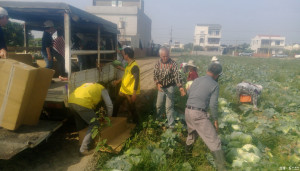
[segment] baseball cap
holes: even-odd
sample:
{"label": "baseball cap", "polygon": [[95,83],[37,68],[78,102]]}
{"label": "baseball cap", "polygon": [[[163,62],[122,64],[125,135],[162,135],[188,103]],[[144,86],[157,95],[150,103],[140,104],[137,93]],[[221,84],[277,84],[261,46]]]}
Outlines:
{"label": "baseball cap", "polygon": [[222,66],[218,63],[213,63],[209,65],[208,70],[210,72],[214,74],[215,75],[220,75],[222,72]]}
{"label": "baseball cap", "polygon": [[52,21],[50,20],[48,20],[44,22],[44,26],[47,27],[54,27],[54,25]]}

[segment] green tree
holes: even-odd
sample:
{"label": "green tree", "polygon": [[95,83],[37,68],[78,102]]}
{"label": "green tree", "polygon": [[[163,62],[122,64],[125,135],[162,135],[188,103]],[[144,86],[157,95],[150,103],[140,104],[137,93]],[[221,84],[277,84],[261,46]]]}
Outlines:
{"label": "green tree", "polygon": [[194,46],[194,51],[203,51],[205,49],[201,46]]}
{"label": "green tree", "polygon": [[193,47],[193,43],[188,43],[184,45],[184,50],[187,51],[191,51]]}
{"label": "green tree", "polygon": [[23,24],[18,23],[9,21],[5,27],[3,27],[4,34],[7,47],[8,46],[23,46],[24,44],[24,35]]}

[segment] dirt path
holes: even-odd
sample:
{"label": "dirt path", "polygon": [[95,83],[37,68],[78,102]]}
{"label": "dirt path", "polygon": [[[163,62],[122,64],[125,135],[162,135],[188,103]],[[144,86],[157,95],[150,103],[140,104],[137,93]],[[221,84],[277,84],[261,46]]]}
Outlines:
{"label": "dirt path", "polygon": [[148,58],[138,59],[137,62],[140,67],[141,79],[141,90],[145,91],[146,90],[150,90],[156,87],[155,86],[153,79],[153,72],[154,66],[157,61],[160,58],[156,57],[150,57],[152,58]]}
{"label": "dirt path", "polygon": [[[40,144],[36,147],[32,149],[28,149],[20,153],[9,160],[0,160],[0,171],[22,170],[23,171],[67,171],[77,171],[90,170],[96,162],[92,155],[80,157],[78,153],[79,146],[78,145],[78,135],[76,131],[75,125],[73,121],[69,120],[58,130],[45,141]],[[155,63],[159,58],[156,57],[152,58],[148,58],[138,59],[137,62],[140,67],[141,71],[141,94],[138,98],[137,106],[139,111],[145,111],[149,109],[143,108],[143,106],[148,106],[152,107],[149,103],[153,102],[153,97],[156,92],[154,89],[155,85],[153,81],[153,68]]]}
{"label": "dirt path", "polygon": [[141,85],[141,94],[138,96],[136,106],[137,106],[137,110],[141,116],[150,110],[152,110],[155,105],[154,104],[154,98],[156,95],[155,84],[153,80],[153,72],[154,66],[157,61],[160,58],[158,57],[154,57],[150,58],[138,59],[137,62],[140,67],[141,79],[140,83]]}

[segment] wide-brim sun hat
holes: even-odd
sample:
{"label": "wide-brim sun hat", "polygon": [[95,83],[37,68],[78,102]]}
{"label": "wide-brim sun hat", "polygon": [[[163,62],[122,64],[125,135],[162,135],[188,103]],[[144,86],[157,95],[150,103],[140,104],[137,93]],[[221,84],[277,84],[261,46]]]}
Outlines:
{"label": "wide-brim sun hat", "polygon": [[186,66],[197,67],[194,62],[194,60],[189,60],[187,64],[186,65]]}

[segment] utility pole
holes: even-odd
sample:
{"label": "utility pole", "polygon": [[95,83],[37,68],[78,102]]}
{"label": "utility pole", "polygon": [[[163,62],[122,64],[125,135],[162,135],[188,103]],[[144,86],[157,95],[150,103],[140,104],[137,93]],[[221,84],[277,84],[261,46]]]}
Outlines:
{"label": "utility pole", "polygon": [[171,54],[171,50],[172,38],[172,25],[171,28],[170,37],[169,46],[169,50]]}

